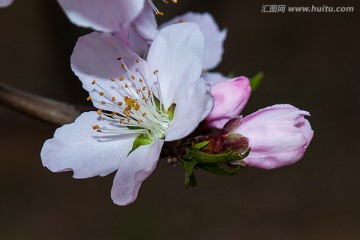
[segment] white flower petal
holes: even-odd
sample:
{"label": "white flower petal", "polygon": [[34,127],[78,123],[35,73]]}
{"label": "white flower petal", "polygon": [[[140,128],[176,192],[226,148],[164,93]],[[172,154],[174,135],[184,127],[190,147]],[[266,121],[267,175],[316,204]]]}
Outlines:
{"label": "white flower petal", "polygon": [[171,141],[180,139],[190,134],[198,125],[212,110],[214,101],[212,96],[210,92],[210,85],[203,79],[199,79],[198,81],[189,83],[183,87],[187,91],[182,91],[182,95],[178,96],[177,100],[173,119],[165,133],[165,141]]}
{"label": "white flower petal", "polygon": [[204,37],[198,25],[193,23],[183,23],[179,24],[174,24],[164,28],[158,34],[150,47],[147,60],[150,66],[159,71],[158,75],[161,91],[163,103],[166,109],[176,102],[176,98],[183,93],[180,92],[188,90],[184,86],[191,82],[197,81],[201,74],[203,68],[204,54]]}
{"label": "white flower petal", "polygon": [[[95,107],[105,110],[114,111],[111,101],[111,97],[114,97],[119,100],[123,100],[123,97],[126,93],[125,84],[117,79],[123,77],[129,79],[131,74],[138,76],[135,69],[144,69],[144,72],[148,73],[146,61],[141,60],[138,55],[129,50],[124,44],[119,37],[112,34],[94,32],[80,38],[75,46],[74,51],[71,57],[71,65],[72,69],[82,82],[83,88],[87,90],[92,98]],[[117,59],[121,57],[130,71],[124,71],[121,67],[122,63]],[[104,91],[104,89],[107,97],[99,98],[99,92]],[[106,101],[106,104],[101,104],[100,100]],[[140,59],[140,63],[136,63],[137,59]],[[91,84],[95,80],[97,84]],[[115,81],[111,81],[112,77]]]}
{"label": "white flower petal", "polygon": [[99,121],[99,116],[94,112],[87,112],[79,116],[74,123],[65,125],[57,129],[54,135],[54,138],[50,139],[45,142],[41,152],[41,158],[44,166],[54,172],[74,170],[74,178],[86,178],[98,175],[103,176],[107,175],[119,168],[121,161],[123,161],[131,150],[135,139],[138,135],[126,135],[110,136],[99,133],[93,130],[91,126],[98,125],[104,127],[109,127],[108,121]]}
{"label": "white flower petal", "polygon": [[120,205],[126,205],[132,203],[136,199],[140,187],[142,182],[152,173],[155,168],[159,158],[161,150],[164,140],[158,139],[151,144],[141,146],[129,155],[120,166],[115,176],[112,188],[111,195],[113,200],[115,204]]}
{"label": "white flower petal", "polygon": [[218,72],[208,72],[204,74],[203,73],[203,78],[205,78],[210,84],[212,86],[218,83],[223,82],[227,80],[230,80],[231,78],[225,76]]}
{"label": "white flower petal", "polygon": [[132,21],[140,14],[144,7],[145,0],[108,0],[104,1],[96,0],[57,0],[71,21],[75,24],[84,27],[89,27],[99,31],[108,32],[121,32],[125,35],[129,28]]}
{"label": "white flower petal", "polygon": [[154,11],[153,10],[148,2],[146,2],[143,10],[140,15],[136,18],[133,24],[133,27],[136,32],[149,44],[151,44],[152,40],[154,39],[158,32],[158,28],[156,20]]}
{"label": "white flower petal", "polygon": [[204,69],[212,69],[216,67],[221,61],[224,50],[223,45],[227,34],[227,30],[220,31],[220,30],[212,15],[208,13],[199,13],[189,12],[177,17],[167,22],[160,26],[160,29],[170,25],[181,22],[191,22],[195,23],[199,25],[201,30],[205,36],[205,56]]}
{"label": "white flower petal", "polygon": [[14,0],[0,0],[0,7],[6,7],[10,5],[13,1]]}

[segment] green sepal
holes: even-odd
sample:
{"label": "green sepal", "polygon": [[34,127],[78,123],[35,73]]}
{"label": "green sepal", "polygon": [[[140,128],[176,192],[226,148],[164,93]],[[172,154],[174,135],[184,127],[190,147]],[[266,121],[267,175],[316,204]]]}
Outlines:
{"label": "green sepal", "polygon": [[229,78],[234,78],[235,77],[235,73],[234,72],[230,72],[227,76]]}
{"label": "green sepal", "polygon": [[189,185],[192,187],[196,187],[197,185],[197,181],[195,176],[193,172],[190,177],[190,180]]}
{"label": "green sepal", "polygon": [[149,136],[143,135],[139,135],[135,140],[133,144],[132,150],[129,153],[129,154],[135,150],[139,147],[143,145],[147,145],[152,143],[153,141],[153,139],[148,137]]}
{"label": "green sepal", "polygon": [[205,147],[209,144],[208,140],[194,145],[192,148],[188,149],[188,153],[183,156],[181,160],[182,166],[184,170],[185,178],[185,187],[187,188],[190,186],[196,187],[197,183],[193,170],[198,167],[202,169],[221,176],[231,176],[236,174],[242,166],[240,165],[234,168],[230,169],[226,168],[222,166],[233,162],[241,160],[248,156],[250,152],[250,148],[243,154],[239,152],[229,151],[219,154],[211,154],[199,151],[200,149]]}
{"label": "green sepal", "polygon": [[211,154],[202,152],[196,149],[190,149],[189,153],[187,154],[186,159],[188,159],[199,163],[203,163],[214,164],[231,162],[244,159],[248,154],[250,152],[248,151],[244,154],[239,153],[241,152],[236,152],[228,151],[224,153],[218,154]]}
{"label": "green sepal", "polygon": [[157,99],[154,95],[153,99],[154,98],[155,105],[158,111],[159,110],[160,112],[160,103],[159,99]]}
{"label": "green sepal", "polygon": [[195,185],[196,187],[196,180],[194,175],[193,174],[193,170],[196,164],[196,162],[192,161],[188,161],[182,160],[184,161],[181,161],[184,171],[185,175],[185,186],[187,189],[190,185],[193,186]]}
{"label": "green sepal", "polygon": [[234,175],[240,170],[241,166],[237,166],[236,168],[232,169],[228,169],[224,167],[219,164],[198,164],[197,167],[198,167],[209,172],[222,176],[232,176]]}
{"label": "green sepal", "polygon": [[264,76],[263,72],[260,72],[258,73],[254,76],[251,78],[250,77],[250,82],[251,90],[253,91],[259,87],[261,83]]}
{"label": "green sepal", "polygon": [[191,148],[199,150],[209,145],[210,142],[208,141],[204,141],[199,143],[198,143]]}
{"label": "green sepal", "polygon": [[172,104],[169,108],[167,112],[168,116],[170,121],[173,120],[175,108],[176,106],[176,104]]}

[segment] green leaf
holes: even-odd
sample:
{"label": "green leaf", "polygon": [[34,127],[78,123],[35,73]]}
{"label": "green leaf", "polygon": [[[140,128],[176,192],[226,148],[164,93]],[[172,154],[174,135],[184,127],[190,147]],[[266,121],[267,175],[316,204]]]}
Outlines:
{"label": "green leaf", "polygon": [[139,135],[141,136],[138,136],[135,140],[133,144],[132,150],[129,153],[129,154],[135,150],[139,147],[143,145],[147,145],[152,143],[153,141],[153,139],[148,137],[149,136],[143,135]]}
{"label": "green leaf", "polygon": [[232,176],[234,175],[240,170],[241,166],[239,166],[233,169],[228,169],[224,167],[223,167],[219,164],[198,164],[197,167],[202,168],[202,169],[218,175],[223,176]]}
{"label": "green leaf", "polygon": [[167,112],[167,113],[169,117],[170,122],[172,120],[173,120],[175,108],[176,106],[176,104],[172,104],[169,108]]}
{"label": "green leaf", "polygon": [[193,161],[189,161],[183,160],[182,163],[183,169],[184,167],[185,179],[185,187],[187,188],[191,185],[193,186],[195,180],[195,186],[196,184],[196,180],[194,175],[193,177],[193,170],[196,164],[197,163]]}
{"label": "green leaf", "polygon": [[209,141],[204,141],[199,143],[198,143],[191,148],[199,150],[205,147],[209,144]]}
{"label": "green leaf", "polygon": [[250,84],[252,92],[253,91],[259,87],[261,83],[264,76],[263,72],[260,72],[254,76],[250,79]]}

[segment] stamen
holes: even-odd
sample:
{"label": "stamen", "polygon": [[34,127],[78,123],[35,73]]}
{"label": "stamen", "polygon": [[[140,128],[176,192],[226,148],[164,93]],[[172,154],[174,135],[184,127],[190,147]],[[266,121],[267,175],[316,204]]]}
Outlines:
{"label": "stamen", "polygon": [[[110,78],[110,86],[104,87],[93,79],[94,92],[98,93],[100,97],[105,98],[104,100],[95,98],[96,95],[93,95],[93,102],[106,106],[106,111],[99,109],[96,114],[101,115],[101,120],[110,122],[110,127],[104,128],[97,127],[93,130],[99,130],[104,134],[144,134],[152,138],[163,138],[166,129],[170,122],[168,115],[163,109],[160,89],[158,89],[160,85],[149,85],[147,81],[149,73],[141,68],[129,69],[121,57],[116,59],[121,62],[121,67],[124,75],[119,77]],[[161,108],[157,109],[154,92],[159,99]],[[158,70],[154,70],[153,72],[159,81]],[[139,63],[144,60],[138,58],[133,61]],[[124,102],[115,100],[123,98]],[[119,93],[119,97],[113,94]],[[124,84],[119,84],[122,80]],[[135,129],[128,127],[137,127]],[[120,81],[115,81],[116,78]]]}
{"label": "stamen", "polygon": [[161,16],[165,15],[164,14],[163,12],[159,11],[153,3],[152,0],[147,1],[149,2],[152,8],[156,15]]}

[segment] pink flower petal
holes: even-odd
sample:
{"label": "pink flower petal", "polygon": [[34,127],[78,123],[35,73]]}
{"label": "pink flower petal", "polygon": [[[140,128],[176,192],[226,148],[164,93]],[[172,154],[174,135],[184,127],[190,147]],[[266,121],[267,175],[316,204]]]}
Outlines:
{"label": "pink flower petal", "polygon": [[249,79],[245,77],[238,77],[233,79],[220,82],[215,84],[211,86],[211,93],[214,98],[214,107],[210,114],[206,118],[210,127],[215,127],[221,129],[225,123],[224,119],[228,120],[235,117],[239,115],[245,106],[250,96],[251,89]]}
{"label": "pink flower petal", "polygon": [[281,105],[276,105],[262,109],[244,118],[235,132],[243,135],[249,139],[249,145],[251,149],[250,155],[243,160],[251,166],[266,169],[276,168],[291,164],[299,160],[304,154],[313,136],[313,131],[309,123],[304,116],[309,116],[308,112],[300,110],[293,106],[286,104]]}

